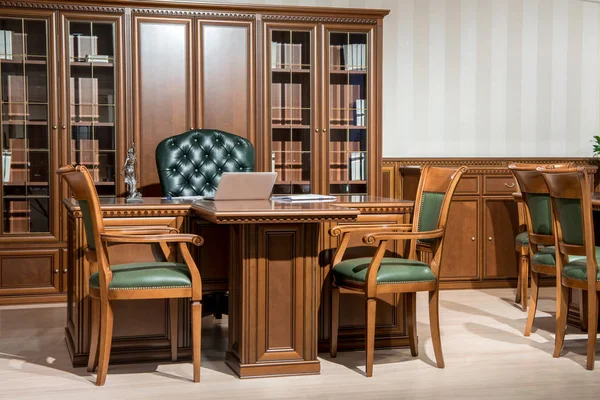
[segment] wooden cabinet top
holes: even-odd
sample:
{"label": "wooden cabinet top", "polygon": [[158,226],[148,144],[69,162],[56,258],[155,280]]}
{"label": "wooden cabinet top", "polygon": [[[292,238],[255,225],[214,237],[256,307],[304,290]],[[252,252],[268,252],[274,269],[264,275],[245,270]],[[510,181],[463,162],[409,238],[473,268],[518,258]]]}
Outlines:
{"label": "wooden cabinet top", "polygon": [[[125,8],[130,8],[134,13],[161,14],[172,16],[195,16],[220,18],[255,19],[255,14],[263,14],[262,20],[272,20],[306,22],[367,23],[373,23],[389,14],[389,10],[381,9],[346,8],[303,6],[259,5],[233,4],[213,4],[198,0],[181,0],[177,1],[161,0],[90,0],[83,2],[79,0],[18,0],[8,1],[0,0],[0,6],[7,7],[23,7],[31,9],[53,9],[71,11],[124,12]],[[319,18],[328,17],[326,21]]]}

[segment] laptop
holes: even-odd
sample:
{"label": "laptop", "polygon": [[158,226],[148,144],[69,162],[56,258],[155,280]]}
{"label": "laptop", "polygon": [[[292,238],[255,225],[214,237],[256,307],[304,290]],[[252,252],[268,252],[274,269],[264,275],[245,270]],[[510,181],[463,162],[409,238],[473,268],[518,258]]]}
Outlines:
{"label": "laptop", "polygon": [[269,199],[275,182],[277,177],[277,172],[223,172],[218,186],[214,196],[204,196],[204,200],[264,200]]}

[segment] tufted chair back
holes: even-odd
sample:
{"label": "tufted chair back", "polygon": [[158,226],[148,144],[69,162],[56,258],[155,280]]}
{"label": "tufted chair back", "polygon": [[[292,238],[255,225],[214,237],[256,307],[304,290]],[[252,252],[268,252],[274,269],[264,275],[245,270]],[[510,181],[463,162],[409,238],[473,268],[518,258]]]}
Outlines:
{"label": "tufted chair back", "polygon": [[156,149],[156,161],[159,178],[162,190],[164,196],[197,196],[214,195],[220,181],[223,172],[254,172],[254,163],[255,153],[252,144],[247,140],[236,135],[213,129],[196,129],[165,139],[159,143]]}

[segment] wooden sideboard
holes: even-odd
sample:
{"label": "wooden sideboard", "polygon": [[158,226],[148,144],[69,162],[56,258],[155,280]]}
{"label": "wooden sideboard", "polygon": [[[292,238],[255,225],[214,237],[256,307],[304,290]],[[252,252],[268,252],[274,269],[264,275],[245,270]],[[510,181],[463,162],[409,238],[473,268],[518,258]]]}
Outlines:
{"label": "wooden sideboard", "polygon": [[[0,29],[10,38],[13,52],[0,60],[0,85],[4,107],[0,117],[3,133],[2,150],[13,151],[13,174],[0,193],[0,304],[63,301],[67,298],[67,218],[59,202],[70,195],[65,185],[56,178],[55,169],[66,164],[84,164],[91,170],[99,195],[110,199],[126,194],[120,171],[128,148],[135,142],[139,157],[140,189],[144,196],[161,196],[155,164],[155,147],[163,139],[192,129],[205,128],[220,129],[249,139],[256,148],[256,171],[280,171],[276,192],[378,195],[381,175],[383,20],[388,10],[266,5],[214,4],[199,0],[0,0]],[[223,278],[218,272],[206,282],[214,289],[223,288]],[[29,98],[21,99],[19,92],[2,86],[25,87]],[[205,233],[222,231],[222,227],[204,227]],[[26,169],[23,160],[32,160]]]}
{"label": "wooden sideboard", "polygon": [[518,275],[518,256],[515,250],[515,236],[525,228],[520,225],[518,206],[512,195],[518,188],[507,166],[512,162],[521,163],[548,164],[572,162],[582,165],[590,165],[589,170],[591,174],[597,174],[597,167],[592,165],[594,160],[583,158],[548,158],[544,159],[494,158],[471,158],[467,159],[453,158],[422,158],[418,159],[385,159],[383,167],[383,182],[382,187],[384,196],[406,199],[414,199],[420,174],[419,167],[426,165],[438,166],[463,165],[468,167],[457,188],[450,207],[444,251],[441,288],[472,288],[515,287]]}

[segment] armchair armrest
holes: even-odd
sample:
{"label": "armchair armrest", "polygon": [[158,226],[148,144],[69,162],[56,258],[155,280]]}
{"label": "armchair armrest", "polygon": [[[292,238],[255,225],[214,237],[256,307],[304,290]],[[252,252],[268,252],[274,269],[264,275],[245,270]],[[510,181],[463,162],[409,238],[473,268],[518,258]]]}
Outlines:
{"label": "armchair armrest", "polygon": [[358,224],[338,225],[329,230],[329,234],[334,237],[349,232],[379,232],[384,230],[387,231],[410,231],[412,228],[412,224],[395,224]]}
{"label": "armchair armrest", "polygon": [[114,234],[125,235],[134,234],[138,235],[143,234],[174,234],[179,233],[179,229],[172,227],[159,225],[155,226],[148,225],[148,226],[105,226],[105,232],[109,234]]}
{"label": "armchair armrest", "polygon": [[185,243],[190,243],[196,246],[202,245],[204,241],[203,238],[197,235],[189,234],[163,234],[143,235],[119,234],[105,233],[100,236],[102,240],[107,243]]}
{"label": "armchair armrest", "polygon": [[363,242],[367,244],[372,244],[379,240],[406,240],[431,239],[438,238],[442,236],[444,231],[443,229],[436,229],[436,230],[421,232],[378,232],[366,234],[363,238]]}

